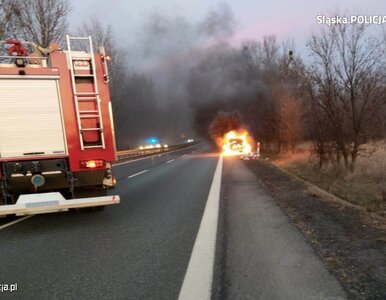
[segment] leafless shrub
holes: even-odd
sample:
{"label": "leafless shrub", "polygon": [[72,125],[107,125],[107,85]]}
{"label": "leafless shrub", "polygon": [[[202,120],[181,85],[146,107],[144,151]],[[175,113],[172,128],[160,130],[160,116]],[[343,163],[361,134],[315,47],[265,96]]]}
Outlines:
{"label": "leafless shrub", "polygon": [[13,21],[15,18],[19,13],[19,9],[18,0],[0,0],[0,40],[13,36],[12,31],[12,26],[14,22]]}
{"label": "leafless shrub", "polygon": [[377,115],[386,104],[385,92],[386,88],[382,74],[384,65],[384,61],[380,58],[382,49],[380,40],[368,34],[367,27],[361,24],[331,26],[326,30],[322,30],[319,35],[313,35],[308,45],[313,57],[313,62],[307,69],[305,73],[305,83],[310,111],[316,119],[312,123],[321,161],[325,153],[325,145],[333,146],[336,154],[336,160],[338,165],[342,156],[346,170],[354,171],[358,156],[361,152],[361,146],[371,138],[374,130],[374,121]]}
{"label": "leafless shrub", "polygon": [[48,47],[49,44],[53,42],[60,42],[63,38],[64,34],[67,33],[68,26],[67,17],[71,10],[71,6],[69,0],[36,0],[32,1],[28,0],[17,0],[18,12],[15,19],[17,26],[13,26],[17,31],[18,36],[28,41],[37,43],[44,47]]}

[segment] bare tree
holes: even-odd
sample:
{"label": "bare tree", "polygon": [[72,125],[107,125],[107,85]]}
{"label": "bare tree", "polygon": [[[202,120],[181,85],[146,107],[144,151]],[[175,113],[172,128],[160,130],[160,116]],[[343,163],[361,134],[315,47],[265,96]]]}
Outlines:
{"label": "bare tree", "polygon": [[242,44],[242,66],[244,69],[245,76],[246,80],[251,81],[252,81],[259,75],[262,63],[261,57],[259,56],[259,52],[260,44],[257,42],[253,40],[245,40]]}
{"label": "bare tree", "polygon": [[268,36],[264,36],[260,47],[260,55],[262,58],[264,64],[270,66],[272,66],[277,65],[278,61],[279,50],[280,48],[274,35],[270,35]]}
{"label": "bare tree", "polygon": [[18,7],[18,0],[0,0],[0,40],[4,39],[6,36],[10,35],[10,27],[11,29],[13,23],[13,19],[17,16],[19,12]]}
{"label": "bare tree", "polygon": [[279,120],[278,124],[279,130],[279,137],[281,142],[294,153],[296,145],[300,139],[302,131],[302,110],[300,102],[297,99],[290,97],[280,99],[279,104]]}
{"label": "bare tree", "polygon": [[266,36],[260,41],[247,40],[242,43],[242,50],[243,64],[245,73],[244,77],[247,82],[255,83],[261,81],[261,86],[265,86],[265,92],[262,96],[261,91],[257,94],[256,104],[258,103],[254,109],[249,108],[244,114],[258,131],[254,133],[256,139],[262,140],[265,148],[269,148],[272,152],[275,147],[277,151],[286,150],[290,149],[294,151],[295,145],[303,135],[301,123],[302,121],[302,102],[298,99],[300,96],[300,78],[305,66],[299,56],[289,55],[289,52],[295,50],[293,41],[286,41],[280,45],[276,40],[275,36]]}
{"label": "bare tree", "polygon": [[112,59],[109,65],[109,69],[111,81],[111,89],[114,97],[115,95],[115,91],[119,92],[119,89],[123,82],[125,70],[127,69],[126,61],[124,58],[123,49],[118,47],[118,43],[115,38],[114,31],[110,24],[106,25],[102,24],[100,20],[94,17],[87,23],[83,23],[81,27],[78,30],[78,34],[82,36],[87,36],[91,35],[93,39],[94,49],[98,49],[99,45],[104,45],[106,52]]}
{"label": "bare tree", "polygon": [[90,35],[93,37],[94,47],[97,48],[101,43],[105,47],[108,52],[112,51],[115,45],[115,41],[113,29],[111,24],[104,25],[98,18],[94,16],[90,20],[89,22],[84,22],[78,29],[79,35]]}
{"label": "bare tree", "polygon": [[48,47],[49,44],[53,42],[60,42],[67,31],[68,27],[67,17],[71,10],[71,6],[69,0],[36,0],[32,1],[28,0],[20,0],[18,1],[20,8],[16,20],[18,24],[19,33],[17,34],[23,39],[37,43],[44,47]]}
{"label": "bare tree", "polygon": [[308,70],[308,77],[310,81],[308,88],[309,99],[317,106],[324,115],[326,120],[325,129],[330,131],[338,152],[343,156],[346,169],[354,171],[356,160],[361,150],[360,146],[366,142],[372,135],[374,119],[380,110],[386,103],[384,79],[382,75],[384,64],[381,51],[381,41],[367,34],[367,26],[360,24],[352,25],[337,25],[324,30],[318,35],[313,35],[308,45],[314,58],[312,65]]}
{"label": "bare tree", "polygon": [[279,59],[279,53],[280,47],[278,44],[274,35],[271,35],[263,37],[262,41],[247,40],[243,41],[242,46],[243,54],[246,64],[250,66],[253,65],[262,68],[272,68],[273,66],[277,66]]}
{"label": "bare tree", "polygon": [[110,24],[106,25],[101,22],[98,18],[94,17],[90,19],[90,21],[82,24],[78,29],[78,36],[92,36],[94,49],[98,49],[99,45],[103,45],[107,54],[112,58],[109,63],[110,89],[117,131],[117,140],[119,148],[127,148],[129,145],[127,139],[129,124],[127,121],[127,117],[130,113],[131,108],[128,102],[132,100],[127,98],[127,92],[128,86],[127,81],[130,80],[143,84],[144,80],[137,74],[129,74],[128,68],[122,48],[120,48],[118,43],[115,38],[114,31]]}

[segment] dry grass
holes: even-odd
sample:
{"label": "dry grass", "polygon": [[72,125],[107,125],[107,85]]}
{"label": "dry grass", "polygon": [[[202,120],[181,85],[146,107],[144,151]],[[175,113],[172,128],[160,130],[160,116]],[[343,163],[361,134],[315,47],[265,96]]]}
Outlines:
{"label": "dry grass", "polygon": [[386,203],[386,141],[366,145],[365,153],[358,158],[356,168],[353,173],[347,172],[331,164],[324,166],[321,170],[317,166],[317,158],[311,155],[311,144],[304,144],[300,146],[295,154],[290,153],[282,155],[274,159],[274,162],[281,167],[310,182],[352,203],[365,207],[367,210],[380,213],[385,215]]}

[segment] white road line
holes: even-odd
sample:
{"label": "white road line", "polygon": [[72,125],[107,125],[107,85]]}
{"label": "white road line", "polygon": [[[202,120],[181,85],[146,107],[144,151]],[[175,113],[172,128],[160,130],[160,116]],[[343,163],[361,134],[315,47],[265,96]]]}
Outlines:
{"label": "white road line", "polygon": [[147,170],[143,170],[143,171],[136,173],[127,177],[128,178],[132,178],[139,175],[144,173],[149,171]]}
{"label": "white road line", "polygon": [[1,226],[0,225],[0,230],[1,230],[8,227],[20,222],[25,220],[34,216],[35,215],[30,215],[23,217],[19,219],[13,221],[5,224]]}
{"label": "white road line", "polygon": [[187,157],[188,155],[189,154],[185,154],[181,157]]}
{"label": "white road line", "polygon": [[117,161],[116,163],[113,163],[113,167],[126,164],[132,163],[143,160],[153,158],[157,156],[162,156],[168,154],[185,150],[190,148],[196,145],[192,145],[181,149],[179,149],[170,151],[159,153],[152,155],[144,157],[138,159],[121,162]]}
{"label": "white road line", "polygon": [[174,159],[170,159],[172,160],[169,160],[166,162],[167,164],[172,162],[176,160]]}
{"label": "white road line", "polygon": [[216,169],[210,190],[205,209],[189,263],[179,295],[179,300],[209,300],[211,297],[211,292],[213,276],[213,272],[215,257],[215,251],[217,231],[219,210],[219,203],[222,171],[223,157],[220,156]]}

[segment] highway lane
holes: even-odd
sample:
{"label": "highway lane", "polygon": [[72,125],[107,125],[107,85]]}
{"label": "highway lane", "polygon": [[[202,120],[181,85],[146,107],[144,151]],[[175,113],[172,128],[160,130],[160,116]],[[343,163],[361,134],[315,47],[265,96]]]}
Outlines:
{"label": "highway lane", "polygon": [[[195,144],[179,150],[176,150],[151,156],[133,160],[115,163],[113,168],[114,172],[114,175],[118,182],[130,176],[135,175],[145,170],[147,171],[152,168],[163,164],[179,157],[185,157],[189,154],[193,154],[197,151],[202,151],[204,148],[208,150],[208,146],[203,144],[199,145]],[[22,218],[14,216],[9,216],[6,218],[0,216],[0,229],[4,226],[8,226],[8,224],[12,224],[14,222],[19,222]]]}
{"label": "highway lane", "polygon": [[[34,216],[21,222],[0,230],[0,283],[18,283],[17,293],[0,293],[0,297],[8,299],[177,299],[190,261],[193,257],[199,239],[197,235],[207,200],[218,158],[201,145],[196,145],[191,148],[115,166],[114,170],[119,182],[115,191],[121,195],[122,202],[117,206],[107,207],[103,212],[77,213],[66,213]],[[214,299],[345,299],[345,294],[336,279],[331,276],[302,236],[281,211],[267,191],[238,158],[225,158],[222,179],[214,276],[212,295]],[[188,286],[199,289],[196,278],[208,276],[201,270],[195,270]],[[196,299],[188,296],[182,299]]]}
{"label": "highway lane", "polygon": [[114,175],[118,181],[125,179],[129,176],[136,174],[144,170],[148,170],[157,166],[162,165],[167,162],[180,157],[186,157],[187,155],[191,155],[205,148],[208,149],[208,146],[202,144],[196,145],[198,144],[181,149],[156,155],[150,157],[146,157],[130,161],[123,162],[119,162],[114,165]]}
{"label": "highway lane", "polygon": [[[18,283],[18,291],[13,293],[1,293],[0,298],[42,299],[176,299],[180,290],[204,209],[217,161],[217,156],[202,154],[201,144],[194,147],[154,158],[116,166],[114,170],[118,183],[116,190],[121,196],[121,203],[99,212],[38,215],[4,229],[0,231],[0,283]],[[149,170],[134,177],[128,177],[144,170]]]}

